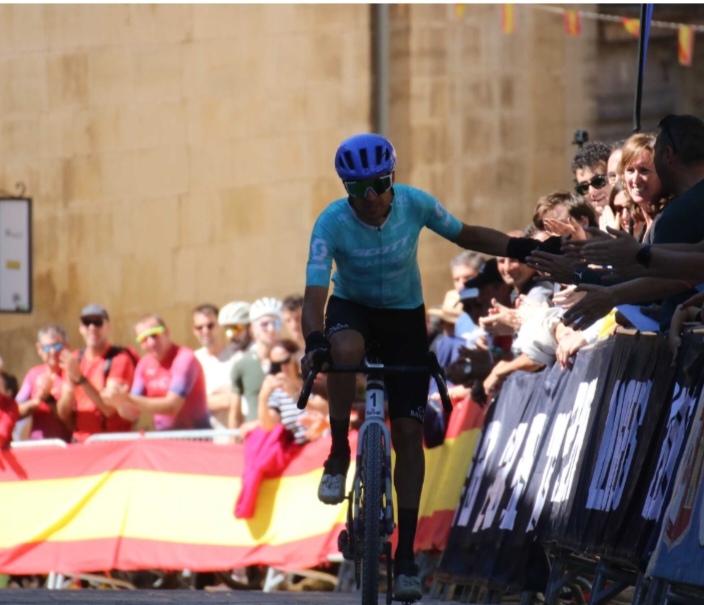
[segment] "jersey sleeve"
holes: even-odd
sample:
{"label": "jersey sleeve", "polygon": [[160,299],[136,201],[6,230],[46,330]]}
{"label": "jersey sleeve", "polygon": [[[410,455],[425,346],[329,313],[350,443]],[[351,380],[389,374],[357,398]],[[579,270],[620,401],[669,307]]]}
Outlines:
{"label": "jersey sleeve", "polygon": [[144,368],[149,357],[143,357],[138,363],[135,369],[134,375],[130,392],[132,395],[141,396],[145,395],[146,391],[146,387],[144,379]]}
{"label": "jersey sleeve", "polygon": [[188,354],[188,350],[181,350],[177,355],[173,363],[171,370],[171,380],[169,386],[169,391],[174,393],[185,399],[192,389],[197,379],[199,370],[201,372],[200,364],[193,354]]}
{"label": "jersey sleeve", "polygon": [[306,270],[306,286],[316,286],[329,287],[332,269],[333,255],[333,243],[332,238],[325,226],[325,215],[321,215],[316,222],[311,236],[308,260]]}
{"label": "jersey sleeve", "polygon": [[415,190],[421,202],[424,213],[425,226],[450,241],[454,241],[459,234],[462,228],[462,222],[454,216],[434,197],[428,193],[420,190]]}
{"label": "jersey sleeve", "polygon": [[128,352],[122,351],[116,355],[112,360],[109,373],[108,378],[119,380],[129,386],[132,384],[135,373],[135,364]]}
{"label": "jersey sleeve", "polygon": [[26,375],[23,381],[20,389],[16,397],[16,401],[19,403],[23,403],[29,401],[31,397],[34,373],[31,369]]}

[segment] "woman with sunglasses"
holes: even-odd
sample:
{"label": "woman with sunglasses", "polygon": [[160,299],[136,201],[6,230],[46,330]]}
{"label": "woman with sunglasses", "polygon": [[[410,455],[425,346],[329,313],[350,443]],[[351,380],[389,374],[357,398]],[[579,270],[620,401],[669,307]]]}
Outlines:
{"label": "woman with sunglasses", "polygon": [[297,402],[303,383],[300,364],[297,358],[299,351],[298,345],[293,341],[288,339],[282,339],[275,342],[270,352],[270,371],[263,382],[258,399],[258,415],[261,427],[268,432],[278,424],[283,424],[295,443],[302,445],[320,436],[327,425],[327,416],[328,410],[327,401],[318,395],[311,395],[306,411],[298,410]]}

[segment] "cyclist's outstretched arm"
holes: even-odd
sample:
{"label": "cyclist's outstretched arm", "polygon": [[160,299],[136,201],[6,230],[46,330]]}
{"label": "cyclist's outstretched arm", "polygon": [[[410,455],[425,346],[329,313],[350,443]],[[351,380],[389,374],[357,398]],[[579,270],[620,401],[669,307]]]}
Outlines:
{"label": "cyclist's outstretched arm", "polygon": [[560,254],[560,237],[554,236],[543,242],[529,238],[519,238],[511,237],[495,229],[469,225],[463,223],[461,231],[454,240],[455,243],[464,248],[495,256],[515,258],[524,263],[526,258],[534,249]]}

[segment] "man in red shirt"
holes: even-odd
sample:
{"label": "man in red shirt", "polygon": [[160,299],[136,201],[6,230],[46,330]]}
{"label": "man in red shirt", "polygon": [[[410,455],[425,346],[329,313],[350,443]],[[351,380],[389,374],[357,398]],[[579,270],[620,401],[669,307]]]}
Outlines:
{"label": "man in red shirt", "polygon": [[12,440],[13,429],[18,419],[19,413],[18,406],[15,400],[18,390],[17,379],[12,375],[0,369],[0,449],[8,448]]}
{"label": "man in red shirt", "polygon": [[141,318],[135,326],[136,339],[146,353],[137,366],[131,391],[121,390],[112,394],[109,401],[121,414],[129,417],[137,411],[152,414],[155,428],[161,430],[195,429],[210,428],[204,373],[200,363],[191,349],[174,343],[163,319],[154,313]]}
{"label": "man in red shirt", "polygon": [[29,439],[60,439],[70,442],[72,433],[70,419],[65,421],[60,417],[59,410],[60,405],[73,406],[73,395],[64,388],[66,376],[61,366],[60,356],[63,351],[68,351],[68,344],[65,330],[60,325],[50,324],[39,329],[37,338],[36,349],[42,363],[31,368],[25,376],[18,394],[15,398],[19,406],[19,414],[20,422],[29,421]]}
{"label": "man in red shirt", "polygon": [[109,340],[110,326],[108,312],[101,306],[92,303],[81,311],[79,330],[85,342],[85,348],[71,353],[65,350],[61,355],[61,363],[65,367],[69,389],[73,388],[75,404],[61,406],[59,413],[65,421],[74,421],[73,440],[83,442],[92,434],[111,432],[126,432],[132,430],[133,420],[125,419],[116,413],[116,409],[106,402],[112,391],[129,389],[134,378],[135,361],[132,355],[127,349],[111,345]]}

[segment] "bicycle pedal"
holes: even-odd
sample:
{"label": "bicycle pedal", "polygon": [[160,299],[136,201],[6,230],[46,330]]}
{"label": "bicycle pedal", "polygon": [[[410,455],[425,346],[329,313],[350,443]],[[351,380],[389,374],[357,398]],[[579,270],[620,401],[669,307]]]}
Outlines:
{"label": "bicycle pedal", "polygon": [[354,550],[350,538],[348,531],[343,529],[338,536],[338,548],[342,555],[344,559],[349,560],[354,560]]}

